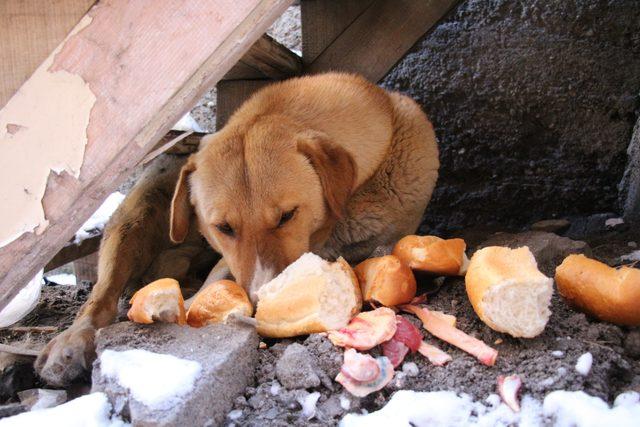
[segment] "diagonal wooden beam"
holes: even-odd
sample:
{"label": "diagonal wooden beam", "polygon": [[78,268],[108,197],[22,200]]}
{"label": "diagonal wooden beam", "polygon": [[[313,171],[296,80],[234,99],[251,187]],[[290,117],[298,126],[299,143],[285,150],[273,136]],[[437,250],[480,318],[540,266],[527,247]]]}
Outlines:
{"label": "diagonal wooden beam", "polygon": [[302,71],[302,58],[269,36],[265,34],[255,43],[251,47],[234,67],[225,75],[224,80],[255,79],[262,79],[266,78],[275,79],[282,79],[300,74]]}
{"label": "diagonal wooden beam", "polygon": [[277,17],[291,4],[293,0],[164,0],[144,1],[102,0],[94,6],[67,37],[0,111],[0,230],[0,310],[69,239],[86,219],[177,120],[211,87],[224,76]]}
{"label": "diagonal wooden beam", "polygon": [[[355,72],[360,73],[372,81],[377,82],[397,63],[414,44],[457,4],[460,0],[374,0],[352,0],[365,10],[359,11],[354,5],[351,14],[356,17],[341,33],[334,28],[334,33],[339,33],[334,40],[311,60],[305,57],[307,53],[303,50],[303,60],[306,66],[305,71],[309,73],[317,73],[332,70]],[[308,14],[312,9],[305,4],[322,3],[324,9],[332,9],[335,13],[346,6],[331,0],[303,0],[302,7],[303,35],[306,31],[303,25],[322,25],[313,21],[325,18]],[[321,6],[316,4],[316,8]]]}

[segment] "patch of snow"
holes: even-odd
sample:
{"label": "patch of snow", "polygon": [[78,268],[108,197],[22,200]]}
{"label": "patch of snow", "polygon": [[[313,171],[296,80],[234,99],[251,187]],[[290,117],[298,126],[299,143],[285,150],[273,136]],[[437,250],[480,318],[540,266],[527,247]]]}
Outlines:
{"label": "patch of snow", "polygon": [[77,245],[84,240],[95,235],[97,231],[103,230],[106,223],[124,199],[125,195],[116,191],[108,196],[106,200],[102,204],[86,222],[81,227],[76,233],[74,241]]}
{"label": "patch of snow", "polygon": [[583,376],[587,376],[591,369],[593,362],[593,357],[591,353],[587,352],[587,353],[581,355],[576,362],[575,369],[579,374]]}
{"label": "patch of snow", "polygon": [[494,394],[489,395],[484,402],[474,401],[467,394],[458,394],[452,391],[420,392],[402,390],[395,393],[387,404],[381,409],[367,415],[347,414],[339,424],[343,427],[382,427],[439,426],[444,427],[481,426],[485,427],[517,425],[524,427],[534,427],[552,424],[561,427],[629,426],[636,425],[640,415],[640,395],[635,392],[623,393],[616,398],[613,408],[599,398],[590,396],[583,392],[554,391],[548,394],[542,403],[528,395],[524,396],[521,403],[521,411],[516,413],[500,402],[500,398]]}
{"label": "patch of snow", "polygon": [[43,272],[42,270],[36,274],[36,275],[9,303],[0,313],[0,327],[7,327],[19,321],[32,311],[38,303],[43,283]]}
{"label": "patch of snow", "polygon": [[180,403],[181,397],[189,393],[193,390],[195,382],[203,369],[198,362],[178,358],[172,355],[160,354],[144,350],[135,349],[123,351],[106,350],[100,355],[101,372],[102,376],[113,379],[119,383],[123,388],[128,389],[133,398],[152,409],[169,409]]}
{"label": "patch of snow", "polygon": [[615,400],[620,403],[610,408],[608,404],[599,398],[587,394],[581,391],[572,392],[560,390],[552,392],[545,397],[543,407],[543,415],[553,418],[555,427],[585,427],[608,426],[624,427],[637,426],[640,419],[640,405],[637,397],[633,398],[624,397],[619,401],[620,396]]}
{"label": "patch of snow", "polygon": [[59,285],[64,285],[75,286],[77,283],[77,277],[73,274],[63,274],[65,273],[60,274],[46,275],[46,279]]}
{"label": "patch of snow", "polygon": [[557,351],[553,351],[552,354],[555,357],[560,358],[564,357],[564,353],[563,351],[555,350]]}
{"label": "patch of snow", "polygon": [[53,408],[35,410],[6,418],[0,419],[0,427],[46,426],[51,427],[83,427],[87,426],[96,427],[121,427],[130,425],[116,417],[111,417],[111,405],[108,400],[107,396],[103,393],[93,393],[75,399]]}
{"label": "patch of snow", "polygon": [[605,221],[605,226],[611,228],[616,227],[614,226],[620,225],[624,223],[624,220],[621,218],[610,218]]}
{"label": "patch of snow", "polygon": [[172,128],[172,130],[185,131],[191,131],[195,132],[204,133],[204,131],[202,128],[193,117],[190,113],[186,113]]}
{"label": "patch of snow", "polygon": [[407,375],[411,377],[415,377],[419,374],[419,370],[415,362],[405,362],[402,367],[402,371]]}
{"label": "patch of snow", "polygon": [[232,421],[234,421],[238,419],[242,416],[243,412],[242,410],[238,409],[230,411],[227,415],[228,416],[226,417]]}
{"label": "patch of snow", "polygon": [[274,396],[278,395],[281,389],[281,385],[276,381],[274,381],[271,386],[270,389],[270,394]]}
{"label": "patch of snow", "polygon": [[347,410],[349,410],[351,406],[351,402],[348,397],[347,397],[344,395],[340,395],[339,398],[341,408],[346,411]]}
{"label": "patch of snow", "polygon": [[301,416],[307,420],[314,418],[316,414],[316,406],[317,402],[320,397],[320,392],[313,392],[297,399],[302,407]]}
{"label": "patch of snow", "polygon": [[640,250],[636,250],[628,254],[620,256],[620,261],[632,261],[630,262],[636,261],[640,261]]}

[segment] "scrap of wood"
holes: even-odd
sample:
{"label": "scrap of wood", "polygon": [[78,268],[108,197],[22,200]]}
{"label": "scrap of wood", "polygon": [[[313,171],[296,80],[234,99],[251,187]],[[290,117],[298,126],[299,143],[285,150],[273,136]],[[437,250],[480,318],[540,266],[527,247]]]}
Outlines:
{"label": "scrap of wood", "polygon": [[225,75],[224,80],[253,79],[262,79],[266,78],[277,79],[282,79],[300,74],[302,71],[302,58],[269,36],[265,34],[254,44],[234,67]]}
{"label": "scrap of wood", "polygon": [[0,352],[4,352],[17,355],[21,355],[25,356],[36,357],[40,354],[41,350],[37,350],[27,349],[11,345],[4,344],[0,344]]}
{"label": "scrap of wood", "polygon": [[[23,142],[36,143],[30,137],[36,128],[41,130],[52,111],[41,109],[32,110],[27,118],[15,123],[4,111],[23,111],[51,96],[48,91],[27,95],[22,90],[59,73],[81,80],[93,95],[88,123],[81,120],[65,123],[72,130],[84,129],[86,140],[80,169],[70,172],[65,168],[50,173],[45,182],[41,204],[46,222],[39,224],[39,235],[27,231],[0,249],[0,309],[4,307],[17,293],[75,233],[80,226],[153,146],[206,91],[222,78],[279,15],[291,4],[293,0],[211,0],[194,2],[187,0],[156,0],[152,2],[102,0],[93,7],[69,36],[25,84],[14,98],[0,112],[0,119],[25,128],[19,134]],[[64,141],[52,137],[37,141],[42,149],[26,160],[7,156],[7,146],[0,144],[0,169],[28,168],[30,162],[55,152]],[[22,182],[14,180],[0,183],[0,200],[5,186],[20,186]],[[73,99],[58,99],[63,106],[75,105]],[[12,224],[1,223],[0,227],[8,227],[12,233]]]}
{"label": "scrap of wood", "polygon": [[54,269],[76,260],[97,252],[99,248],[102,235],[101,233],[83,240],[77,244],[73,241],[69,242],[45,265],[44,270],[46,272]]}
{"label": "scrap of wood", "polygon": [[[459,0],[375,0],[347,27],[310,63],[306,57],[304,59],[306,65],[305,72],[316,73],[331,70],[347,71],[360,73],[373,82],[379,81],[405,54],[417,41],[455,6]],[[305,13],[306,1],[313,3],[320,0],[305,0],[302,7],[304,35],[304,23],[313,19],[313,15]],[[324,0],[325,8],[336,8],[340,2]],[[303,46],[303,58],[307,55]],[[361,5],[367,2],[363,0]]]}
{"label": "scrap of wood", "polygon": [[51,333],[59,331],[59,327],[55,326],[15,326],[13,327],[4,328],[1,330],[5,330],[14,333]]}
{"label": "scrap of wood", "polygon": [[0,109],[11,98],[16,91],[29,77],[49,54],[64,38],[93,4],[96,0],[74,0],[54,1],[32,0],[1,0],[0,5],[0,57]]}

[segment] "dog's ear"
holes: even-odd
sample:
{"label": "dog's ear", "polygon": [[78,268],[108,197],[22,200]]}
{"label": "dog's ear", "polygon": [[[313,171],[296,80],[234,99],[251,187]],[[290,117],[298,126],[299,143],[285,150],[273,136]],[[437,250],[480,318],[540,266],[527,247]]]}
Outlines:
{"label": "dog's ear", "polygon": [[307,157],[319,176],[325,199],[333,215],[338,218],[342,218],[347,201],[353,190],[356,178],[356,165],[352,157],[346,150],[330,141],[327,136],[317,133],[303,134],[297,143],[297,150]]}
{"label": "dog's ear", "polygon": [[188,178],[191,172],[195,171],[195,164],[190,158],[182,168],[175,188],[173,198],[171,203],[170,218],[170,238],[173,243],[182,243],[186,237],[189,230],[189,225],[191,220],[192,208],[189,198]]}

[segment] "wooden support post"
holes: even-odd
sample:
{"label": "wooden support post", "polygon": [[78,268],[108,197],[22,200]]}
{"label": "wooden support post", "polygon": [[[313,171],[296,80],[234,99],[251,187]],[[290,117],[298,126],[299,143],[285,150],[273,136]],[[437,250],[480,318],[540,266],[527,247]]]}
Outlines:
{"label": "wooden support post", "polygon": [[[302,0],[303,58],[306,73],[316,73],[331,70],[347,71],[360,73],[373,82],[379,81],[405,54],[420,38],[451,10],[459,0],[370,0],[338,2],[330,0]],[[323,46],[330,37],[326,37],[317,46],[308,41],[305,49],[305,39],[314,37],[327,26],[332,27],[332,34],[337,34],[327,46]],[[345,16],[339,24],[332,24],[327,16],[341,16]],[[324,14],[317,14],[321,10],[325,10]],[[353,17],[352,23],[346,23]]]}
{"label": "wooden support post", "polygon": [[94,251],[94,253],[74,261],[73,263],[73,267],[76,278],[76,283],[78,284],[82,281],[89,281],[94,284],[96,283],[97,279],[98,253]]}
{"label": "wooden support post", "polygon": [[216,129],[221,129],[226,123],[229,118],[238,107],[257,90],[274,81],[271,80],[223,80],[217,84],[217,102],[216,125]]}
{"label": "wooden support post", "polygon": [[180,117],[212,86],[223,77],[280,14],[291,4],[293,0],[167,0],[143,1],[101,0],[82,19],[72,32],[34,73],[0,112],[0,201],[5,206],[0,212],[0,310],[69,239],[106,197]]}

